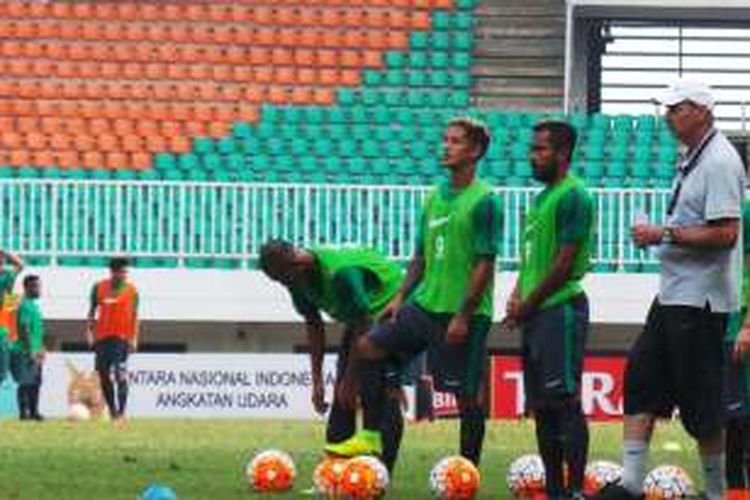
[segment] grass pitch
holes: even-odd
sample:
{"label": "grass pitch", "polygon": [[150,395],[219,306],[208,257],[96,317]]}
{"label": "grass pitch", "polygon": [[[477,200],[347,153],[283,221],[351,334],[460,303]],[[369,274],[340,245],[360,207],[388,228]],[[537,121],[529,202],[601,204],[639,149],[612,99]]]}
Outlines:
{"label": "grass pitch", "polygon": [[[324,427],[323,423],[246,420],[133,420],[122,430],[108,423],[49,421],[41,423],[0,421],[0,499],[56,500],[135,499],[144,487],[155,481],[170,485],[182,499],[302,498],[301,491],[311,486],[311,473],[321,454]],[[399,459],[387,498],[417,500],[430,498],[427,482],[428,473],[438,459],[457,450],[457,421],[407,425]],[[481,500],[509,498],[505,484],[505,473],[510,461],[522,454],[535,452],[533,425],[529,421],[493,422],[488,425],[483,458]],[[243,467],[254,453],[267,448],[280,448],[292,454],[298,470],[294,491],[286,495],[262,496],[250,492],[243,478]],[[651,466],[667,463],[681,465],[699,483],[697,456],[691,443],[678,424],[663,424],[658,427],[652,447]],[[620,460],[621,424],[591,424],[590,458]]]}

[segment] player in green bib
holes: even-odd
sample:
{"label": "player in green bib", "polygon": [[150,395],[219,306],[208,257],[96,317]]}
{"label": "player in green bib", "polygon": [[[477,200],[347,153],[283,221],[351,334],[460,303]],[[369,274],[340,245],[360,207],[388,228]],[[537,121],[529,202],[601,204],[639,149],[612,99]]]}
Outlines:
{"label": "player in green bib", "polygon": [[389,360],[405,363],[427,350],[428,365],[436,389],[453,392],[457,397],[460,413],[460,453],[475,463],[479,462],[485,427],[485,415],[482,386],[486,355],[486,339],[493,313],[493,283],[495,272],[495,257],[502,226],[502,213],[490,187],[475,176],[477,164],[486,152],[490,139],[486,126],[472,119],[456,119],[449,123],[444,132],[442,165],[451,173],[449,179],[435,187],[425,200],[416,250],[400,290],[383,315],[385,319],[358,341],[360,393],[363,411],[363,429],[347,442],[325,448],[329,453],[345,456],[380,453],[381,441],[378,423],[386,406],[384,370]]}
{"label": "player in green bib", "polygon": [[[547,497],[553,499],[582,497],[584,475],[588,446],[588,429],[580,398],[580,384],[585,346],[589,323],[588,302],[580,282],[589,268],[592,227],[592,201],[582,181],[568,171],[576,140],[575,130],[565,122],[548,121],[535,126],[530,158],[534,177],[545,185],[544,190],[536,196],[525,217],[522,236],[520,269],[516,286],[507,307],[506,325],[522,327],[522,356],[527,410],[534,414],[538,449],[545,466]],[[564,480],[564,462],[569,470],[570,483],[567,491]]]}
{"label": "player in green bib", "polygon": [[20,420],[44,420],[39,412],[39,394],[42,381],[42,365],[45,354],[43,345],[44,325],[41,310],[38,304],[40,293],[40,281],[37,275],[28,275],[23,279],[24,295],[17,312],[17,328],[18,336],[11,346],[11,371],[17,384],[17,398]]}
{"label": "player in green bib", "polygon": [[[727,417],[725,438],[726,452],[726,476],[729,499],[733,498],[734,492],[750,492],[750,362],[748,358],[750,351],[750,319],[747,314],[750,288],[750,200],[743,203],[742,224],[744,262],[743,270],[741,300],[742,310],[729,316],[725,341],[725,350],[728,360],[725,381],[724,411]],[[735,498],[743,498],[740,494]]]}
{"label": "player in green bib", "polygon": [[[16,255],[10,252],[0,250],[0,316],[2,319],[0,321],[0,383],[1,385],[7,376],[10,360],[10,348],[8,339],[9,331],[9,326],[6,322],[11,320],[12,315],[3,309],[4,307],[5,296],[11,294],[18,274],[23,270],[24,262]],[[6,259],[12,264],[10,269],[5,266]]]}
{"label": "player in green bib", "polygon": [[[281,283],[289,290],[296,311],[305,318],[310,348],[312,371],[312,401],[316,411],[322,414],[326,411],[322,366],[325,344],[325,330],[321,312],[325,312],[334,320],[345,324],[345,329],[338,353],[337,364],[336,388],[327,423],[327,443],[338,443],[352,436],[356,429],[356,413],[351,404],[346,404],[341,400],[356,398],[356,391],[351,384],[343,384],[343,380],[353,380],[353,376],[345,377],[346,373],[354,369],[355,362],[352,358],[352,346],[358,337],[366,332],[374,320],[392,299],[400,287],[403,276],[401,268],[378,252],[369,248],[339,247],[296,248],[285,240],[271,240],[262,247],[259,268],[272,279]],[[384,462],[392,470],[397,454],[403,429],[401,407],[400,372],[392,367],[389,371],[391,390],[382,424],[385,435]]]}

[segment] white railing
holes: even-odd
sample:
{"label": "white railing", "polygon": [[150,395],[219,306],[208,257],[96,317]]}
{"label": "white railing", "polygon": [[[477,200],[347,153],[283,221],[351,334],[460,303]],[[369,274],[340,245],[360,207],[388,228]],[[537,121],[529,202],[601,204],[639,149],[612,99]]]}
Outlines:
{"label": "white railing", "polygon": [[[232,260],[249,266],[257,256],[261,244],[271,237],[284,238],[303,246],[322,244],[359,244],[375,247],[400,260],[406,260],[412,253],[425,187],[294,184],[261,184],[50,180],[1,180],[0,185],[0,248],[15,251],[26,257],[48,257],[52,264],[65,257],[105,257],[124,254],[139,258],[173,259],[178,266],[190,259]],[[666,208],[667,192],[663,190],[633,189],[593,189],[596,207],[595,260],[599,270],[619,270],[656,263],[653,257],[635,248],[629,240],[629,230],[634,213],[646,211],[654,222],[660,222]],[[537,190],[533,188],[498,188],[505,219],[499,262],[507,269],[517,263],[520,231],[524,213]]]}

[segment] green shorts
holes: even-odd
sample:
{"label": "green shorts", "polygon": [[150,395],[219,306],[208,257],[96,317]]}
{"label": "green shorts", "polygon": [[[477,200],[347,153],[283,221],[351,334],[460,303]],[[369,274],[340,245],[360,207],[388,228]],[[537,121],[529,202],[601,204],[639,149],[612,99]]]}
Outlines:
{"label": "green shorts", "polygon": [[11,352],[10,361],[10,371],[16,383],[21,386],[31,386],[41,384],[41,365],[33,358],[31,354],[25,351],[15,350]]}

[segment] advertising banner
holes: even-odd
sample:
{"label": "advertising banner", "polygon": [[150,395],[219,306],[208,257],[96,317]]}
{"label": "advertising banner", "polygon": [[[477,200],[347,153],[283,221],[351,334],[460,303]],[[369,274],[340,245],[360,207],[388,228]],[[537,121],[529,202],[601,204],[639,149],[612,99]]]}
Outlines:
{"label": "advertising banner", "polygon": [[[128,360],[129,382],[128,416],[134,417],[205,418],[258,418],[310,419],[317,418],[310,401],[312,380],[309,365],[309,357],[305,354],[134,354]],[[54,417],[67,416],[71,405],[82,404],[88,407],[94,417],[106,413],[94,365],[93,354],[50,353],[45,360],[40,406],[43,415]],[[335,356],[327,356],[324,365],[324,378],[330,401],[335,373]]]}
{"label": "advertising banner", "polygon": [[[585,359],[581,385],[581,395],[584,412],[591,420],[602,421],[620,419],[623,413],[623,378],[626,359],[622,356],[590,356]],[[491,362],[491,418],[508,419],[516,418],[523,414],[525,401],[521,359],[517,356],[493,356]]]}

